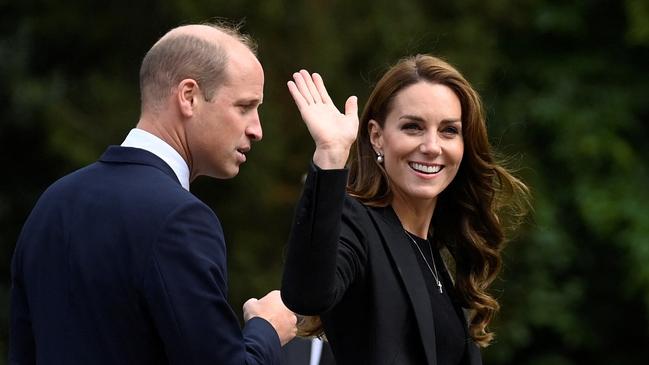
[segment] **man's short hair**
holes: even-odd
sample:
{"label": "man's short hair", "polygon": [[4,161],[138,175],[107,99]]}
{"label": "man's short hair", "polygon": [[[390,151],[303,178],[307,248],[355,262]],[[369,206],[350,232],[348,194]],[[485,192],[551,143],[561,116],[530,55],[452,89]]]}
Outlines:
{"label": "man's short hair", "polygon": [[[140,86],[142,109],[149,108],[156,108],[170,95],[172,88],[184,79],[195,79],[201,89],[206,100],[210,101],[218,88],[226,79],[226,68],[228,60],[228,54],[222,45],[194,35],[181,33],[168,35],[160,40],[148,51],[143,60],[140,70]],[[252,52],[256,54],[256,45],[250,37],[239,32],[241,24],[233,25],[222,23],[206,23],[201,25],[210,26],[232,37],[248,47]]]}

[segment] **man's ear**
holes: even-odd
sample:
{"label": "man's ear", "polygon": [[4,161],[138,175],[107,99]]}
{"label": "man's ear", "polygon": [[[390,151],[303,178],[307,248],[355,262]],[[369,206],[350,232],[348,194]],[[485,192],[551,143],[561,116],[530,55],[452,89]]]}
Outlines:
{"label": "man's ear", "polygon": [[383,153],[383,132],[382,128],[379,123],[372,119],[368,123],[368,132],[370,141],[374,149],[375,153]]}
{"label": "man's ear", "polygon": [[199,101],[202,94],[198,84],[195,80],[191,79],[184,79],[177,85],[176,90],[177,91],[176,98],[181,114],[186,117],[191,117],[195,115],[196,105]]}

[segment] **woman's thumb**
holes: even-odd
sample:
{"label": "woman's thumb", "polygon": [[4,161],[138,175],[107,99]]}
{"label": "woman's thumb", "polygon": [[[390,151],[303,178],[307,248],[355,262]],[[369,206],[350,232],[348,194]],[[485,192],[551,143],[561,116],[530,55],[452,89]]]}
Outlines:
{"label": "woman's thumb", "polygon": [[357,115],[358,111],[358,107],[357,98],[356,96],[350,96],[347,100],[345,104],[345,115]]}

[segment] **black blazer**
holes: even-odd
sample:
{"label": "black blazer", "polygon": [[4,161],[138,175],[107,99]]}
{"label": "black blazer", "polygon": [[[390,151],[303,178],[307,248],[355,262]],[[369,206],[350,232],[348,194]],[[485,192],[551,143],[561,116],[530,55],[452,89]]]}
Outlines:
{"label": "black blazer", "polygon": [[[282,297],[289,308],[302,315],[320,315],[338,365],[379,364],[436,364],[437,354],[433,316],[428,293],[420,267],[397,217],[391,208],[370,208],[345,194],[347,170],[320,170],[312,164],[298,205],[289,242],[282,286]],[[479,349],[473,341],[467,340],[465,355],[466,363],[472,365],[482,364]]]}
{"label": "black blazer", "polygon": [[39,200],[24,226],[18,241],[12,263],[10,364],[278,364],[280,352],[279,338],[270,324],[261,318],[253,318],[241,329],[237,318],[227,302],[226,248],[220,223],[211,209],[182,187],[170,167],[153,154],[140,149],[110,146],[98,162],[64,177],[49,187]]}

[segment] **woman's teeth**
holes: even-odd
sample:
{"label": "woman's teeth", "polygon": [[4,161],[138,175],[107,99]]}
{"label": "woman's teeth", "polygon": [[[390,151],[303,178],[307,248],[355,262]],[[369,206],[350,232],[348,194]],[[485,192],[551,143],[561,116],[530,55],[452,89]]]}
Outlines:
{"label": "woman's teeth", "polygon": [[438,173],[442,168],[442,166],[440,165],[436,165],[432,166],[428,165],[424,165],[419,163],[409,163],[410,167],[419,172],[425,173],[432,174]]}

